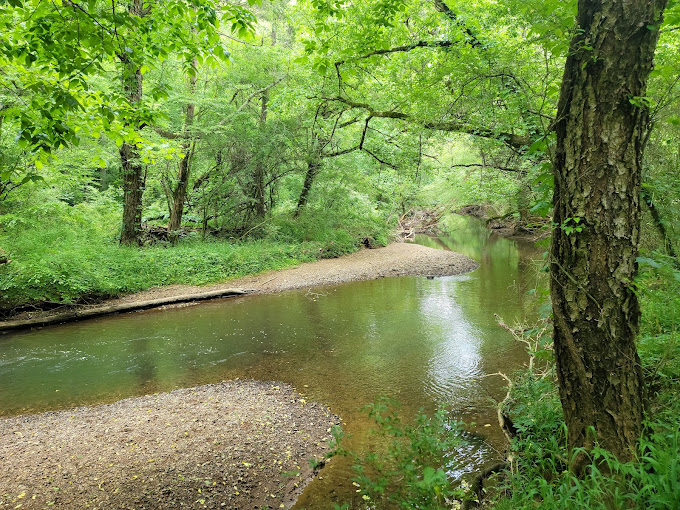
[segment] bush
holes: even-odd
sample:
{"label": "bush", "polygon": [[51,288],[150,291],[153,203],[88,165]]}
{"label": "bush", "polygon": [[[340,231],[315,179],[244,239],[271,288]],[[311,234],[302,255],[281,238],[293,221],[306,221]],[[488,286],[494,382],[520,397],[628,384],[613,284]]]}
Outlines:
{"label": "bush", "polygon": [[645,435],[639,440],[637,461],[621,463],[610,453],[597,447],[588,453],[590,460],[582,478],[575,478],[568,470],[569,460],[566,442],[566,428],[562,418],[554,377],[538,377],[532,372],[520,373],[514,386],[508,410],[519,433],[512,444],[513,469],[499,479],[501,491],[497,496],[493,507],[499,509],[533,508],[552,509],[595,509],[610,510],[626,508],[680,509],[680,432],[677,419],[680,409],[677,394],[680,389],[680,344],[677,326],[678,281],[672,276],[672,268],[662,264],[655,268],[652,263],[642,274],[637,283],[641,298],[643,317],[639,351],[650,391],[650,403]]}

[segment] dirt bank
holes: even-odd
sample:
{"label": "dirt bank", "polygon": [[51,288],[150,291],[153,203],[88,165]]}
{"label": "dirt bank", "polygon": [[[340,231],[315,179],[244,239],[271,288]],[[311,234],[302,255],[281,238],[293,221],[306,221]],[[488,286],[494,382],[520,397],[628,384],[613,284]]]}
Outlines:
{"label": "dirt bank", "polygon": [[335,259],[327,259],[302,264],[298,267],[231,280],[227,282],[203,287],[176,285],[161,287],[92,305],[69,307],[63,309],[25,313],[6,321],[0,321],[0,332],[23,328],[82,319],[84,314],[91,316],[99,315],[109,309],[114,310],[124,307],[131,311],[137,304],[141,308],[149,308],[148,304],[153,302],[155,306],[177,306],[171,303],[181,296],[183,302],[214,297],[215,293],[242,289],[252,293],[271,293],[285,290],[309,288],[326,285],[396,276],[416,275],[425,276],[439,276],[459,274],[471,271],[479,265],[462,254],[406,243],[394,243],[384,248],[367,249]]}
{"label": "dirt bank", "polygon": [[313,474],[308,459],[321,458],[326,453],[330,427],[339,420],[321,405],[308,402],[286,384],[249,381],[231,381],[120,401],[113,404],[10,418],[0,420],[0,508],[40,509],[49,507],[67,509],[79,508],[120,509],[209,508],[254,509],[289,507]]}
{"label": "dirt bank", "polygon": [[310,288],[319,286],[396,276],[426,276],[430,275],[439,276],[459,274],[474,270],[479,265],[464,255],[453,252],[435,249],[419,245],[406,243],[394,243],[382,248],[363,249],[355,253],[333,259],[326,259],[302,264],[296,267],[231,280],[227,283],[203,287],[173,286],[158,288],[125,297],[114,301],[123,302],[152,299],[170,295],[217,290],[223,287],[239,288],[256,293],[272,293],[286,290]]}

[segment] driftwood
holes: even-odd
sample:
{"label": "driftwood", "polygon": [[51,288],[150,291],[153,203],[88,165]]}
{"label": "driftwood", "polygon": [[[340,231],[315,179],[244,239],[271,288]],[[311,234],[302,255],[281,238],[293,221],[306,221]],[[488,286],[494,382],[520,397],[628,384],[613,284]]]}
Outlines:
{"label": "driftwood", "polygon": [[167,297],[150,300],[117,304],[96,306],[92,308],[80,309],[49,316],[20,320],[13,320],[0,322],[0,333],[17,330],[76,321],[117,313],[154,308],[166,305],[174,304],[247,294],[249,291],[236,288],[230,288],[194,294]]}
{"label": "driftwood", "polygon": [[432,232],[437,226],[447,209],[446,205],[427,210],[410,210],[397,218],[399,229],[397,234],[401,240],[413,240],[416,234]]}

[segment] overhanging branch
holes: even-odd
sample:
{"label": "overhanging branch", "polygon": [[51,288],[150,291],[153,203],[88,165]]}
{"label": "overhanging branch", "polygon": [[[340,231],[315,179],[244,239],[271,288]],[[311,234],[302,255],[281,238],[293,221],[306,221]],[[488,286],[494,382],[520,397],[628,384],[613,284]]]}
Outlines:
{"label": "overhanging branch", "polygon": [[372,56],[403,52],[408,52],[414,49],[427,47],[430,48],[446,48],[458,43],[457,41],[418,41],[418,42],[386,49],[380,49],[358,56],[335,62],[336,68],[344,64],[360,60],[366,59]]}
{"label": "overhanging branch", "polygon": [[437,122],[419,121],[408,114],[397,111],[376,111],[369,104],[357,102],[341,97],[325,97],[324,100],[341,102],[353,108],[358,108],[366,110],[369,114],[367,122],[372,118],[383,118],[396,119],[419,124],[428,129],[447,132],[458,132],[486,138],[498,140],[511,147],[517,149],[521,149],[530,145],[532,141],[530,136],[504,132],[499,132],[491,129],[474,126],[459,121]]}
{"label": "overhanging branch", "polygon": [[353,152],[357,150],[361,150],[359,145],[356,146],[342,150],[331,153],[323,153],[319,156],[322,158],[327,158],[336,157]]}
{"label": "overhanging branch", "polygon": [[525,170],[509,167],[498,166],[482,164],[456,164],[451,166],[451,168],[488,168],[508,172],[512,172],[517,173],[524,176],[528,173]]}
{"label": "overhanging branch", "polygon": [[367,148],[362,148],[362,151],[367,153],[368,154],[373,158],[382,164],[389,167],[393,169],[398,169],[395,165],[384,160],[379,157]]}
{"label": "overhanging branch", "polygon": [[457,25],[462,28],[467,37],[467,43],[476,48],[485,48],[473,33],[458,17],[443,0],[434,0],[434,5],[436,10],[444,15]]}

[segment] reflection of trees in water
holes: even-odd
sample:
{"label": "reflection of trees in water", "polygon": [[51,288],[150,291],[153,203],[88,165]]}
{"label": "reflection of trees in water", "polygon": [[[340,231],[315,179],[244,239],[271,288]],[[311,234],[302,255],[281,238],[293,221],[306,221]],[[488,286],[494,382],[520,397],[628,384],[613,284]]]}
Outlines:
{"label": "reflection of trees in water", "polygon": [[158,390],[158,384],[156,360],[154,358],[155,354],[152,344],[153,338],[149,337],[145,337],[132,342],[131,352],[135,355],[134,361],[135,363],[132,372],[135,375],[139,393],[144,393],[153,392]]}

